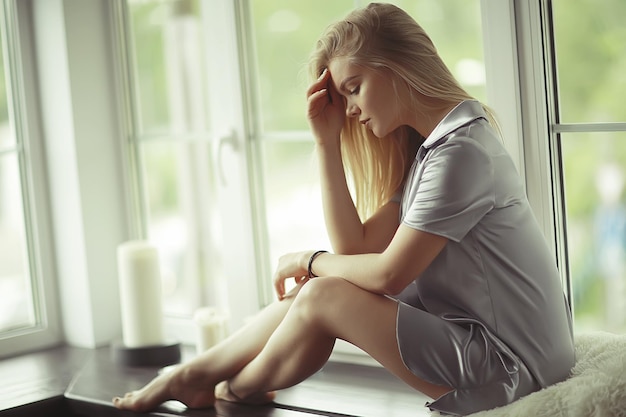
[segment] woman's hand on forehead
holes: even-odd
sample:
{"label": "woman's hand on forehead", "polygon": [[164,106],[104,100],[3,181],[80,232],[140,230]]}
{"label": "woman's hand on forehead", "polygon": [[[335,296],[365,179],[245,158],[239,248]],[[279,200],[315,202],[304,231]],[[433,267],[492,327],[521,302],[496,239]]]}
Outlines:
{"label": "woman's hand on forehead", "polygon": [[345,110],[346,106],[344,101],[334,86],[330,72],[327,67],[315,82],[311,85],[307,91],[308,106],[307,111],[307,117],[313,133],[318,144],[328,143],[328,141],[338,141],[340,133],[345,121]]}

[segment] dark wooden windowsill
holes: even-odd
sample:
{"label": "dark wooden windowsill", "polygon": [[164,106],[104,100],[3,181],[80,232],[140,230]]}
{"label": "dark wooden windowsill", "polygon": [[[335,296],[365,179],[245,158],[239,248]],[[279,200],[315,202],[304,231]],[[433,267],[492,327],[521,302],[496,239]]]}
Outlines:
{"label": "dark wooden windowsill", "polygon": [[[111,405],[111,397],[139,388],[156,376],[158,368],[132,368],[120,366],[112,362],[109,348],[89,349],[60,347],[0,360],[0,417],[59,415],[70,416],[128,416],[137,414],[120,412]],[[272,417],[349,416],[379,416],[384,415],[420,417],[430,415],[424,405],[428,399],[399,381],[382,368],[336,363],[329,363],[323,370],[297,386],[278,393],[275,404],[260,407],[218,402],[212,410],[188,410],[178,402],[169,402],[150,415],[221,417],[240,416]]]}

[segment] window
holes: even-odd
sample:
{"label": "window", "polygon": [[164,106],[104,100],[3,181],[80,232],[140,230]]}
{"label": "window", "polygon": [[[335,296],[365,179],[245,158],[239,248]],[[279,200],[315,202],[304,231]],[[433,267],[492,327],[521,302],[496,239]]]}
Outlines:
{"label": "window", "polygon": [[0,6],[0,33],[2,53],[0,57],[0,357],[29,348],[34,348],[58,342],[56,319],[51,284],[54,279],[53,268],[47,263],[49,247],[47,240],[46,205],[43,175],[40,167],[41,153],[36,134],[36,124],[27,125],[25,120],[36,121],[36,115],[32,110],[32,103],[26,100],[31,74],[25,70],[24,62],[30,62],[30,38],[22,35],[29,25],[21,8],[13,1],[1,1]]}
{"label": "window", "polygon": [[549,51],[549,64],[552,68],[551,135],[556,167],[555,180],[561,180],[563,210],[566,227],[565,239],[575,321],[577,330],[599,329],[621,333],[626,332],[626,191],[626,110],[623,99],[626,94],[626,58],[623,52],[626,30],[621,19],[626,13],[626,4],[618,0],[609,0],[601,2],[554,0],[546,3],[551,7],[546,16]]}
{"label": "window", "polygon": [[3,250],[0,251],[2,257],[0,279],[1,292],[3,299],[0,317],[0,331],[5,331],[34,326],[36,322],[33,296],[31,288],[31,275],[29,265],[29,255],[27,247],[23,201],[23,186],[25,182],[21,176],[20,161],[23,154],[16,135],[15,124],[9,114],[14,112],[8,107],[11,105],[10,72],[6,70],[10,63],[5,58],[8,47],[6,22],[3,18],[2,39],[3,55],[0,59],[0,78],[2,90],[0,94],[0,144],[3,150],[0,165],[0,191],[1,195],[0,216],[0,233]]}

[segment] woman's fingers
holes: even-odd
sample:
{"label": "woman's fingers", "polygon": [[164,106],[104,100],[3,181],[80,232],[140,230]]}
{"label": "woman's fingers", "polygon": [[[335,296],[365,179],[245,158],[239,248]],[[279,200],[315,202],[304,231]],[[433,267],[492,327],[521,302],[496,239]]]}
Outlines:
{"label": "woman's fingers", "polygon": [[327,69],[324,69],[324,70],[318,79],[311,85],[307,91],[307,97],[322,89],[327,88],[330,83],[330,75]]}
{"label": "woman's fingers", "polygon": [[326,105],[330,104],[330,100],[328,99],[329,93],[327,89],[322,89],[310,95],[308,99],[308,118],[312,119],[320,115],[324,110]]}
{"label": "woman's fingers", "polygon": [[[345,104],[340,95],[335,88],[332,82],[332,78],[328,69],[324,69],[319,78],[311,85],[307,91],[308,111],[307,115],[311,120],[321,115],[325,114],[332,119],[343,119],[345,110]],[[344,120],[341,120],[342,125]]]}
{"label": "woman's fingers", "polygon": [[307,276],[299,276],[293,277],[294,281],[296,287],[290,289],[289,293],[286,292],[285,279],[283,279],[279,282],[275,281],[275,289],[279,300],[282,300],[286,298],[291,297],[297,292],[297,287],[304,285],[310,278]]}
{"label": "woman's fingers", "polygon": [[285,287],[284,278],[277,278],[279,279],[275,279],[274,284],[275,290],[279,300],[283,300],[285,292]]}

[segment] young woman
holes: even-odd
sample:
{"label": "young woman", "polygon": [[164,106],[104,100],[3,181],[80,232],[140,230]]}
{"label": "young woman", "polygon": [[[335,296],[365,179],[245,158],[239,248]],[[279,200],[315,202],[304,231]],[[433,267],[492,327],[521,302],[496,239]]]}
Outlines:
{"label": "young woman", "polygon": [[[113,400],[118,408],[145,411],[168,399],[177,399],[191,407],[211,406],[216,398],[253,403],[271,401],[273,392],[299,383],[325,365],[337,337],[359,346],[407,384],[435,399],[427,406],[445,413],[462,415],[499,406],[566,378],[574,362],[571,322],[554,261],[532,213],[515,166],[503,147],[490,111],[468,95],[449,72],[423,29],[401,9],[387,4],[370,4],[328,28],[312,54],[311,69],[315,79],[308,91],[308,116],[320,162],[323,204],[327,226],[334,253],[315,251],[283,255],[273,279],[279,300],[260,313],[255,322],[172,373],[159,377],[141,390]],[[285,295],[285,280],[295,277],[296,289]],[[350,196],[346,171],[355,186],[356,206]]]}

